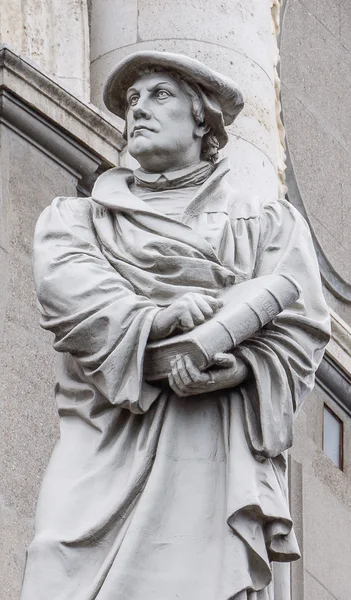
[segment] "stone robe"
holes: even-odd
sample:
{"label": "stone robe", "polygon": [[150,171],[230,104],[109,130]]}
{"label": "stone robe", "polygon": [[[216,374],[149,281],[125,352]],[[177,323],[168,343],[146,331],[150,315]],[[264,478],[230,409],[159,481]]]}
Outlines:
{"label": "stone robe", "polygon": [[[222,161],[186,208],[181,223],[154,210],[130,192],[131,171],[116,168],[99,177],[91,198],[58,198],[40,216],[35,234],[34,273],[43,327],[54,333],[54,346],[58,354],[56,396],[60,418],[61,435],[45,475],[38,503],[35,538],[29,549],[21,600],[266,600],[271,579],[270,561],[292,561],[299,557],[286,495],[284,451],[292,445],[294,415],[313,385],[314,376],[329,336],[329,314],[322,294],[319,271],[308,227],[299,213],[286,201],[238,198],[227,181],[228,162]],[[293,275],[303,291],[298,301],[257,334],[234,351],[250,365],[253,376],[239,387],[180,399],[170,389],[143,381],[143,356],[155,312],[188,291],[217,294],[223,287],[275,271]]]}

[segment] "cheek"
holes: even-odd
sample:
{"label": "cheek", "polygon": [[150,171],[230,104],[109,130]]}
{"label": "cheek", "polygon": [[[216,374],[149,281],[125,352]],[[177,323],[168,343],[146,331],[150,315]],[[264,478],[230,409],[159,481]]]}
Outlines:
{"label": "cheek", "polygon": [[126,113],[125,118],[125,123],[127,128],[130,128],[135,121],[134,120],[134,115],[132,110],[128,110]]}
{"label": "cheek", "polygon": [[188,111],[182,110],[175,108],[169,111],[168,117],[169,129],[173,131],[173,136],[177,138],[182,139],[192,140],[195,127],[195,122],[193,116]]}

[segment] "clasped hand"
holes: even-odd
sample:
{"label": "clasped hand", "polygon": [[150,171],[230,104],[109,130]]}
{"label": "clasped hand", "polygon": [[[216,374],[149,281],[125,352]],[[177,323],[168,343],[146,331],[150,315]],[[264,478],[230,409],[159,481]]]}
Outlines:
{"label": "clasped hand", "polygon": [[188,355],[183,356],[179,355],[176,358],[171,364],[171,372],[168,377],[170,387],[180,397],[195,395],[207,392],[235,387],[243,382],[248,376],[248,368],[245,362],[232,354],[217,353],[214,358],[214,366],[220,368],[215,368],[211,367],[210,371],[201,372],[194,364]]}
{"label": "clasped hand", "polygon": [[[189,356],[178,355],[171,365],[171,371],[169,375],[169,385],[179,397],[183,397],[237,386],[248,377],[249,369],[243,360],[230,354],[219,353],[214,356],[214,366],[210,371],[202,372],[196,367]],[[222,301],[209,295],[204,295],[196,293],[187,293],[167,307],[159,311],[156,315],[150,333],[150,339],[157,340],[166,338],[176,330],[189,331],[211,317],[222,305]]]}

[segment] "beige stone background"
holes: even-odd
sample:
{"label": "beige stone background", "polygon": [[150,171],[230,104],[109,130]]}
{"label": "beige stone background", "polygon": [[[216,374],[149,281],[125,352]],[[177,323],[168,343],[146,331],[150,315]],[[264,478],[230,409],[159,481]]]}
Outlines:
{"label": "beige stone background", "polygon": [[[331,264],[347,282],[351,283],[351,63],[351,3],[347,0],[287,0],[285,8],[281,45],[281,68],[283,115],[293,168],[313,228]],[[344,319],[351,325],[351,309],[336,300],[328,293],[328,300],[331,306],[340,312]]]}

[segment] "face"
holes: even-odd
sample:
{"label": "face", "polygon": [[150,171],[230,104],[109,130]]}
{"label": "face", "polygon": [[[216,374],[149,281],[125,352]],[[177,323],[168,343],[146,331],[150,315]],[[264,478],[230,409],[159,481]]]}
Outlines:
{"label": "face", "polygon": [[145,75],[138,78],[127,92],[127,107],[126,118],[128,149],[130,153],[146,171],[155,172],[162,172],[168,170],[174,170],[194,164],[200,160],[201,148],[202,128],[196,124],[192,112],[192,102],[179,81],[166,72]]}

